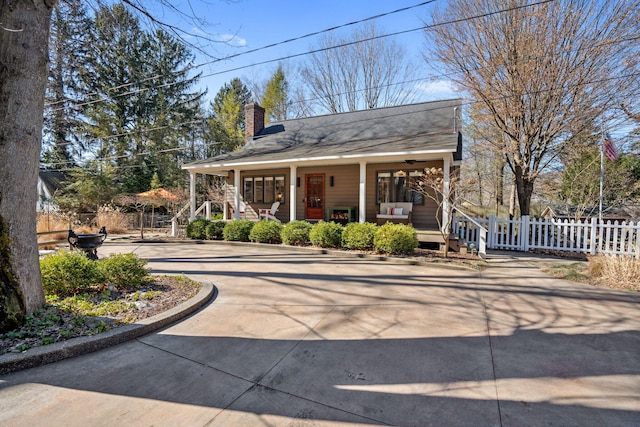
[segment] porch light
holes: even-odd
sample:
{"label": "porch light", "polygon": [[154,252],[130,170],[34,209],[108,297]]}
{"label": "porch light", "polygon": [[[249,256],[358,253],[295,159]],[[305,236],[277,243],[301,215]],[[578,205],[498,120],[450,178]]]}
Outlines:
{"label": "porch light", "polygon": [[277,193],[276,197],[277,201],[281,201],[283,197],[283,194],[281,193]]}

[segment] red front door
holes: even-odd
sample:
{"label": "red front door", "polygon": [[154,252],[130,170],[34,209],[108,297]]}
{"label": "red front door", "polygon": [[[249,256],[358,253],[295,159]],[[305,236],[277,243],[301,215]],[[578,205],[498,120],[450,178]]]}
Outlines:
{"label": "red front door", "polygon": [[310,174],[306,176],[306,200],[305,219],[310,220],[320,220],[324,219],[324,174]]}

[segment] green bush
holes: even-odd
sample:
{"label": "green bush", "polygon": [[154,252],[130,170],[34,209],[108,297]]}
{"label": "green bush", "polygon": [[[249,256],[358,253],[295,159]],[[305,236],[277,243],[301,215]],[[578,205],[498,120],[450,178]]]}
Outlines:
{"label": "green bush", "polygon": [[49,295],[68,296],[87,291],[92,287],[104,283],[104,277],[99,267],[97,262],[89,260],[82,252],[75,251],[73,252],[60,252],[45,256],[40,262],[40,266],[42,277],[42,281],[44,292]]}
{"label": "green bush", "polygon": [[241,241],[246,242],[250,241],[249,236],[254,225],[254,222],[247,220],[234,220],[226,223],[223,232],[224,239],[228,241]]}
{"label": "green bush", "polygon": [[206,239],[206,228],[210,221],[204,218],[200,218],[193,221],[188,224],[186,228],[186,234],[188,238],[195,239]]}
{"label": "green bush", "polygon": [[395,254],[411,252],[418,247],[417,233],[413,227],[409,225],[395,224],[388,222],[380,227],[379,226],[374,238],[374,246],[377,251],[382,253]]}
{"label": "green bush", "polygon": [[219,213],[214,214],[212,218],[213,221],[222,220],[224,216],[222,212],[217,212]]}
{"label": "green bush", "polygon": [[276,221],[261,220],[252,227],[249,238],[252,242],[266,243],[277,244],[281,243],[281,233],[283,228],[282,224]]}
{"label": "green bush", "polygon": [[283,242],[288,245],[295,245],[302,246],[306,245],[310,243],[310,237],[309,237],[312,226],[311,224],[305,221],[293,221],[286,224],[283,228],[281,234],[281,238]]}
{"label": "green bush", "polygon": [[312,244],[318,246],[325,248],[335,248],[340,247],[342,236],[343,225],[332,222],[328,222],[320,221],[312,227],[309,236]]}
{"label": "green bush", "polygon": [[206,226],[205,233],[207,240],[221,240],[224,238],[223,233],[224,228],[226,224],[224,221],[213,221]]}
{"label": "green bush", "polygon": [[151,270],[145,267],[148,261],[138,258],[134,253],[124,253],[122,254],[113,254],[106,258],[98,262],[99,267],[107,283],[115,285],[120,291],[129,290],[134,290],[140,288],[145,282]]}
{"label": "green bush", "polygon": [[373,248],[373,243],[376,231],[377,231],[377,225],[373,223],[349,223],[342,232],[342,247],[347,249],[360,250],[368,250]]}

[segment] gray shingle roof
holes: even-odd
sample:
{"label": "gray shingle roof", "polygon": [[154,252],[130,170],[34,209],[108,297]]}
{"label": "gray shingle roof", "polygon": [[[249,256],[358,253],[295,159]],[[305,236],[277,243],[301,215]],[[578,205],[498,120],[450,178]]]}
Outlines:
{"label": "gray shingle roof", "polygon": [[301,162],[336,157],[356,159],[395,153],[459,152],[459,134],[455,131],[454,108],[461,106],[461,99],[439,101],[327,115],[270,123],[240,150],[224,154],[208,159],[187,164],[184,168],[220,167],[253,163],[277,163],[291,161]]}

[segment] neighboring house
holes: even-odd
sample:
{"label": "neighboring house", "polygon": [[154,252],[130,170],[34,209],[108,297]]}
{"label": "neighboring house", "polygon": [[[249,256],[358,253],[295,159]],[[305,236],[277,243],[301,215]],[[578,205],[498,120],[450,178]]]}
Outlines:
{"label": "neighboring house", "polygon": [[459,167],[463,143],[460,131],[461,99],[455,99],[288,120],[264,125],[264,109],[255,103],[245,106],[247,144],[240,150],[184,165],[191,175],[191,218],[195,217],[195,175],[200,174],[226,176],[228,185],[224,218],[232,216],[238,218],[241,211],[246,218],[257,220],[259,210],[268,208],[276,201],[282,202],[275,216],[284,223],[293,220],[316,221],[338,219],[342,221],[376,222],[381,203],[396,202],[412,203],[411,222],[417,230],[437,230],[436,204],[411,188],[413,178],[419,176],[426,167],[443,168],[447,178],[453,168]]}
{"label": "neighboring house", "polygon": [[66,179],[65,175],[59,172],[52,171],[40,170],[39,173],[37,186],[38,200],[36,207],[36,212],[50,212],[56,210],[56,206],[53,200],[53,198],[58,190],[60,189],[62,182]]}
{"label": "neighboring house", "polygon": [[[599,217],[599,206],[581,207],[573,205],[569,205],[560,203],[548,203],[540,216],[547,219],[564,220],[578,220],[583,221]],[[622,206],[603,206],[602,216],[604,221],[618,222],[627,221],[632,221],[637,222],[640,218],[640,205],[628,203]]]}

